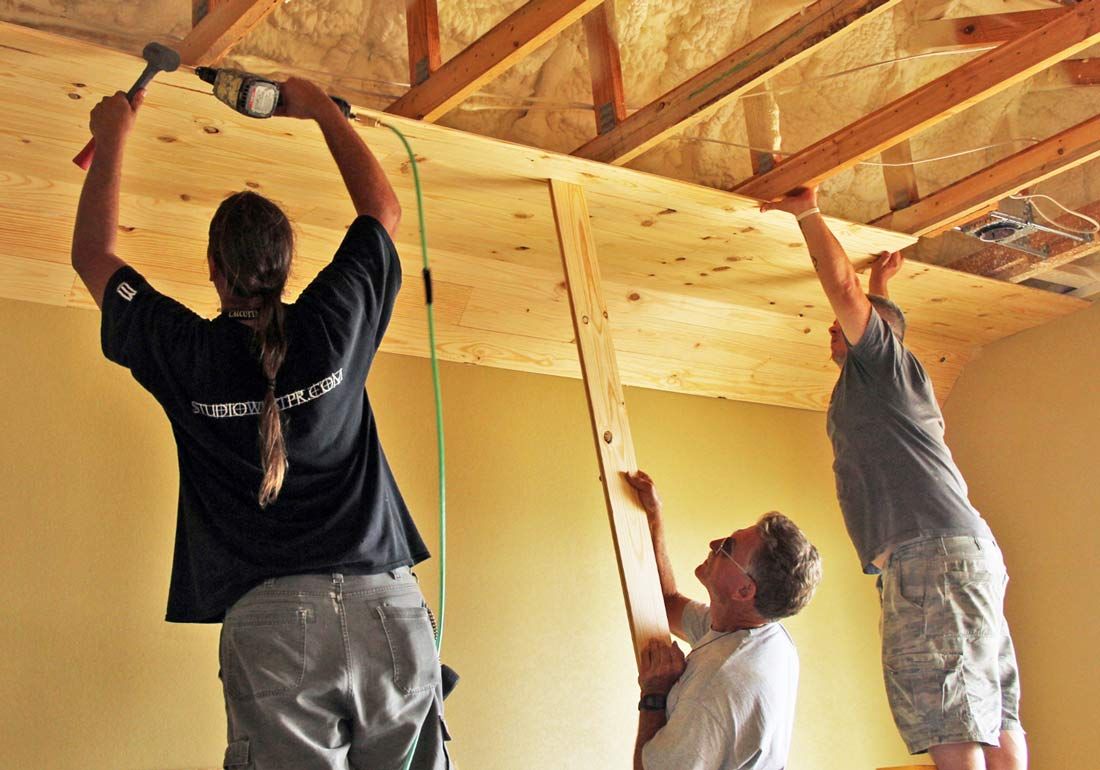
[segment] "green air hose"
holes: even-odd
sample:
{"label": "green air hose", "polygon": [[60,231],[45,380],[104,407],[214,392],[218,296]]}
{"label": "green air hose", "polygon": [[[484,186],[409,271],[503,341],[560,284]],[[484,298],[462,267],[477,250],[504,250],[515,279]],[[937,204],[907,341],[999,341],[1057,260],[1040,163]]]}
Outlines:
{"label": "green air hose", "polygon": [[[379,123],[395,133],[404,146],[410,160],[416,194],[420,242],[423,266],[422,271],[424,282],[429,336],[430,358],[432,370],[436,419],[439,490],[439,585],[438,618],[435,633],[435,643],[437,656],[441,648],[444,628],[446,587],[446,489],[444,439],[440,379],[436,348],[431,275],[427,246],[423,199],[417,161],[414,153],[404,134],[396,126],[386,123]],[[419,731],[403,765],[403,770],[409,770],[419,739]]]}

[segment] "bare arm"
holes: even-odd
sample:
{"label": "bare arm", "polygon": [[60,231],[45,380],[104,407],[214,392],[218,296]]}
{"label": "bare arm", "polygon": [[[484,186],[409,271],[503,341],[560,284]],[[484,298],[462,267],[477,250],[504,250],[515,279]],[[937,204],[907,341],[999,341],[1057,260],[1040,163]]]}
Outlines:
{"label": "bare arm", "polygon": [[889,299],[888,288],[888,283],[900,270],[904,263],[904,257],[898,252],[887,252],[883,251],[872,265],[869,286],[869,292]]}
{"label": "bare arm", "polygon": [[97,306],[102,307],[105,289],[110,277],[126,263],[115,255],[119,210],[122,165],[126,141],[133,126],[135,115],[144,100],[144,91],[138,91],[131,106],[122,91],[105,98],[93,109],[90,120],[91,131],[96,142],[96,152],[86,176],[79,200],[71,249],[72,266],[88,289]]}
{"label": "bare arm", "polygon": [[632,474],[625,474],[627,481],[636,491],[639,501],[646,511],[653,545],[660,582],[670,629],[677,636],[687,641],[682,624],[683,611],[689,600],[685,596],[678,592],[674,575],[666,546],[661,502],[657,494],[654,482],[644,471],[639,470]]}
{"label": "bare arm", "polygon": [[[830,230],[820,213],[811,213],[800,219],[799,224],[820,282],[847,340],[854,345],[862,338],[870,317],[871,305],[863,291],[857,274],[842,246]],[[762,204],[761,211],[780,210],[799,216],[817,208],[816,188],[800,188],[778,202]]]}
{"label": "bare arm", "polygon": [[395,238],[401,215],[401,209],[398,199],[381,166],[355,129],[332,100],[316,84],[297,78],[290,78],[283,84],[282,91],[285,103],[279,113],[292,117],[316,119],[358,214],[371,216],[378,220],[391,236]]}

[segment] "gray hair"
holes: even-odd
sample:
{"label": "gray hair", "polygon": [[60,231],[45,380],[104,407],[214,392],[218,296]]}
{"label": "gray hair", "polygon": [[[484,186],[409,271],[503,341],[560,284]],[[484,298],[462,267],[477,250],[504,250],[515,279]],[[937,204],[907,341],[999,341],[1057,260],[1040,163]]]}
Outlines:
{"label": "gray hair", "polygon": [[904,341],[907,326],[904,314],[899,306],[888,298],[875,294],[866,294],[869,300],[874,308],[891,329],[899,341]]}
{"label": "gray hair", "polygon": [[760,537],[760,543],[749,565],[749,573],[756,583],[755,607],[760,616],[769,621],[795,615],[809,603],[822,576],[822,566],[820,554],[796,525],[783,514],[774,511],[766,514],[757,522],[756,529]]}

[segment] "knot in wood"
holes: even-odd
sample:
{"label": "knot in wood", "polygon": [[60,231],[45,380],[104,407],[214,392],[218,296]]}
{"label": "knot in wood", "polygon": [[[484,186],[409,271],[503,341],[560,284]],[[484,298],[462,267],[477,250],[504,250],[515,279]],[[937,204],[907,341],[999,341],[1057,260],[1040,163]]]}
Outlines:
{"label": "knot in wood", "polygon": [[613,439],[613,434],[609,431],[605,431],[603,434],[603,439],[606,443],[610,444]]}

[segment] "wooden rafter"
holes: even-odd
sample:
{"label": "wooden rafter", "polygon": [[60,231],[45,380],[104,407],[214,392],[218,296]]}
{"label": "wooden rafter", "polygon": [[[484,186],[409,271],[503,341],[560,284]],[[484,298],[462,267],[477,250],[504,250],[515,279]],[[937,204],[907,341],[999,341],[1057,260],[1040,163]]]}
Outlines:
{"label": "wooden rafter", "polygon": [[1074,85],[1091,86],[1100,84],[1100,57],[1094,58],[1078,59],[1062,62],[1060,66],[1062,76],[1070,83]]}
{"label": "wooden rafter", "polygon": [[436,0],[406,0],[406,19],[410,83],[414,86],[423,82],[441,66],[438,13]]}
{"label": "wooden rafter", "polygon": [[597,133],[602,134],[614,128],[627,117],[618,44],[614,36],[612,20],[613,6],[612,0],[607,0],[598,7],[586,15],[583,20],[587,42]]}
{"label": "wooden rafter", "polygon": [[441,67],[425,81],[414,86],[385,110],[392,114],[433,122],[480,88],[494,79],[597,6],[603,0],[530,0]]}
{"label": "wooden rafter", "polygon": [[1041,27],[1068,11],[1063,8],[1046,9],[946,19],[938,19],[921,22],[906,43],[906,48],[913,52],[953,50],[966,50],[1002,44],[1016,39]]}
{"label": "wooden rafter", "polygon": [[211,12],[217,9],[218,6],[224,4],[225,0],[192,0],[192,28],[196,25],[207,15]]}
{"label": "wooden rafter", "polygon": [[202,16],[178,47],[182,64],[190,66],[209,66],[215,64],[237,43],[281,4],[281,0],[215,0],[215,4],[208,6],[208,13]]}
{"label": "wooden rafter", "polygon": [[702,118],[727,101],[755,87],[765,79],[791,66],[817,50],[820,44],[858,26],[896,4],[900,0],[819,0],[634,113],[613,130],[594,138],[573,153],[577,156],[617,164],[625,163]]}
{"label": "wooden rafter", "polygon": [[550,179],[549,189],[565,275],[576,343],[579,355],[603,487],[636,656],[648,640],[658,638],[667,641],[670,633],[646,514],[622,474],[638,469],[600,274],[596,248],[583,188],[578,185]]}
{"label": "wooden rafter", "polygon": [[733,191],[762,200],[774,199],[797,187],[819,183],[969,107],[1024,80],[1047,67],[1100,41],[1100,0],[1084,0],[1079,4],[1033,32],[984,54],[785,159],[772,171],[749,179],[735,187]]}
{"label": "wooden rafter", "polygon": [[926,197],[919,202],[874,220],[876,226],[920,236],[939,230],[945,224],[965,219],[969,214],[977,215],[1001,199],[1100,156],[1100,116],[1096,116],[1018,152],[982,170],[968,176]]}

